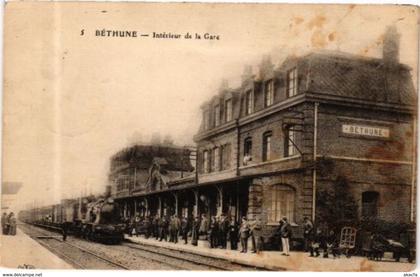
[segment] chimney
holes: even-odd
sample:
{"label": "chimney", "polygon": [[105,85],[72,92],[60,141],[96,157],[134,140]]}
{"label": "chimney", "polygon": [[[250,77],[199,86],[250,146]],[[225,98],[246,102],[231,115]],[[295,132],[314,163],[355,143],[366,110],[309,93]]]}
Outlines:
{"label": "chimney", "polygon": [[221,84],[219,90],[222,91],[227,90],[229,88],[229,84],[227,79],[222,79]]}
{"label": "chimney", "polygon": [[252,67],[251,65],[247,65],[244,68],[242,76],[241,74],[241,79],[242,83],[243,83],[252,78],[253,74],[252,73]]}
{"label": "chimney", "polygon": [[387,27],[384,37],[383,48],[383,60],[384,64],[388,67],[393,66],[399,63],[399,48],[400,34],[398,33],[395,25],[392,25]]}
{"label": "chimney", "polygon": [[264,77],[269,75],[269,74],[273,72],[274,66],[272,62],[271,61],[271,57],[268,55],[264,55],[261,62],[260,67],[259,73],[259,77],[263,79]]}

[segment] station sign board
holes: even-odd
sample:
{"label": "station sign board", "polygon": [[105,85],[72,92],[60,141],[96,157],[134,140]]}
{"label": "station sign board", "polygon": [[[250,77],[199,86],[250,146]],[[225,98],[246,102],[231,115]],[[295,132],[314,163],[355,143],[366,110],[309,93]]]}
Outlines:
{"label": "station sign board", "polygon": [[389,138],[390,136],[390,129],[387,127],[369,126],[365,125],[353,124],[343,124],[342,127],[342,131],[344,134],[360,136],[364,136],[382,138]]}

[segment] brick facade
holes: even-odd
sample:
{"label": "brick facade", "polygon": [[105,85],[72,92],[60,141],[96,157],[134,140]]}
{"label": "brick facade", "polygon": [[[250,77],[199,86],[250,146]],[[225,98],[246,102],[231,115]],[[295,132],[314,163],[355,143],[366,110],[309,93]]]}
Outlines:
{"label": "brick facade", "polygon": [[[205,109],[210,109],[228,94],[235,99],[233,108],[234,122],[222,124],[206,130],[202,128],[195,137],[199,153],[228,141],[233,145],[231,157],[233,167],[228,176],[226,172],[198,173],[198,185],[223,185],[227,181],[248,187],[248,200],[247,215],[250,219],[261,218],[266,234],[271,234],[278,224],[279,213],[290,218],[299,235],[304,216],[321,221],[317,213],[314,193],[333,188],[340,178],[346,178],[350,192],[358,207],[358,219],[362,218],[369,207],[378,219],[397,222],[410,222],[413,176],[413,134],[415,107],[415,94],[408,66],[397,64],[383,66],[383,59],[368,59],[343,53],[323,52],[300,57],[287,58],[277,69],[266,59],[262,62],[259,74],[252,75],[247,66],[240,88],[231,89],[224,87],[215,98],[204,104]],[[264,105],[267,82],[274,82],[273,105]],[[290,70],[297,70],[296,90],[290,98]],[[264,160],[263,153],[267,147],[263,137],[270,133],[270,160]],[[290,145],[289,130],[293,130],[294,154],[290,157],[287,150]],[[251,155],[245,155],[245,141],[252,141]],[[399,77],[399,83],[388,86],[385,82]],[[253,103],[253,108],[249,110],[249,103]],[[203,161],[201,156],[198,167]],[[249,101],[251,92],[253,99]]]}

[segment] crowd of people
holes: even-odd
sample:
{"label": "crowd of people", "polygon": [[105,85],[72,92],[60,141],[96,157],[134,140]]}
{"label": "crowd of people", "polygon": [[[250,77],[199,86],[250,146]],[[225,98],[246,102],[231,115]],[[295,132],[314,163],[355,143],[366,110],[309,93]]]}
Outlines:
{"label": "crowd of people", "polygon": [[[176,215],[162,217],[158,216],[141,218],[137,215],[134,219],[125,218],[126,228],[126,233],[130,236],[138,236],[142,234],[147,238],[153,237],[157,240],[178,243],[179,236],[186,245],[189,239],[192,245],[197,246],[199,239],[203,240],[207,240],[210,248],[216,248],[227,249],[229,244],[231,250],[239,250],[239,244],[242,253],[248,253],[248,243],[249,237],[252,244],[251,252],[257,253],[263,250],[263,246],[262,225],[260,219],[250,220],[243,216],[240,222],[236,221],[234,217],[230,218],[223,214],[219,216],[212,216],[209,218],[205,213],[200,216],[190,220],[186,217],[180,217]],[[280,222],[278,232],[281,239],[281,243],[283,251],[283,255],[290,255],[289,241],[292,234],[292,229],[285,216]]]}
{"label": "crowd of people", "polygon": [[[219,216],[212,216],[209,218],[206,214],[202,214],[201,217],[196,217],[190,221],[188,217],[179,217],[176,215],[159,217],[159,216],[141,218],[137,216],[131,220],[126,217],[125,222],[127,227],[126,232],[131,236],[138,236],[142,234],[147,238],[152,237],[160,241],[166,241],[178,243],[179,236],[185,245],[189,242],[196,247],[199,239],[207,241],[209,248],[216,248],[227,249],[229,244],[231,250],[238,250],[242,253],[248,253],[248,240],[251,244],[251,253],[258,253],[262,251],[264,246],[263,226],[260,219],[250,220],[243,216],[240,222],[236,221],[234,217],[228,217],[223,214]],[[327,259],[331,254],[335,259],[339,254],[339,238],[335,232],[331,230],[324,232],[319,228],[315,228],[313,223],[309,218],[305,217],[302,224],[303,232],[304,251],[311,257],[317,257],[321,256]],[[282,251],[282,255],[290,256],[290,241],[292,237],[292,228],[286,217],[283,217],[274,233],[274,237],[279,239],[275,242],[277,244],[275,248]]]}
{"label": "crowd of people", "polygon": [[2,233],[4,235],[12,235],[12,236],[16,235],[16,218],[13,212],[11,212],[8,214],[4,212],[2,215],[1,219]]}

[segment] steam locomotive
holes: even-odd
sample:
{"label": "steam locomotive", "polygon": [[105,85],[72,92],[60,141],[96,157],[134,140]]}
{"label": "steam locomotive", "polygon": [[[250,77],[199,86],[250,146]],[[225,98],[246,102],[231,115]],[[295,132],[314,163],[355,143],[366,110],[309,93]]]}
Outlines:
{"label": "steam locomotive", "polygon": [[62,200],[60,204],[45,206],[28,210],[20,211],[18,215],[19,220],[26,223],[52,229],[59,230],[66,228],[70,234],[90,240],[113,244],[120,243],[123,239],[124,224],[120,224],[120,209],[118,203],[114,202],[112,198],[108,197],[100,197],[91,196],[74,199],[68,199]]}

